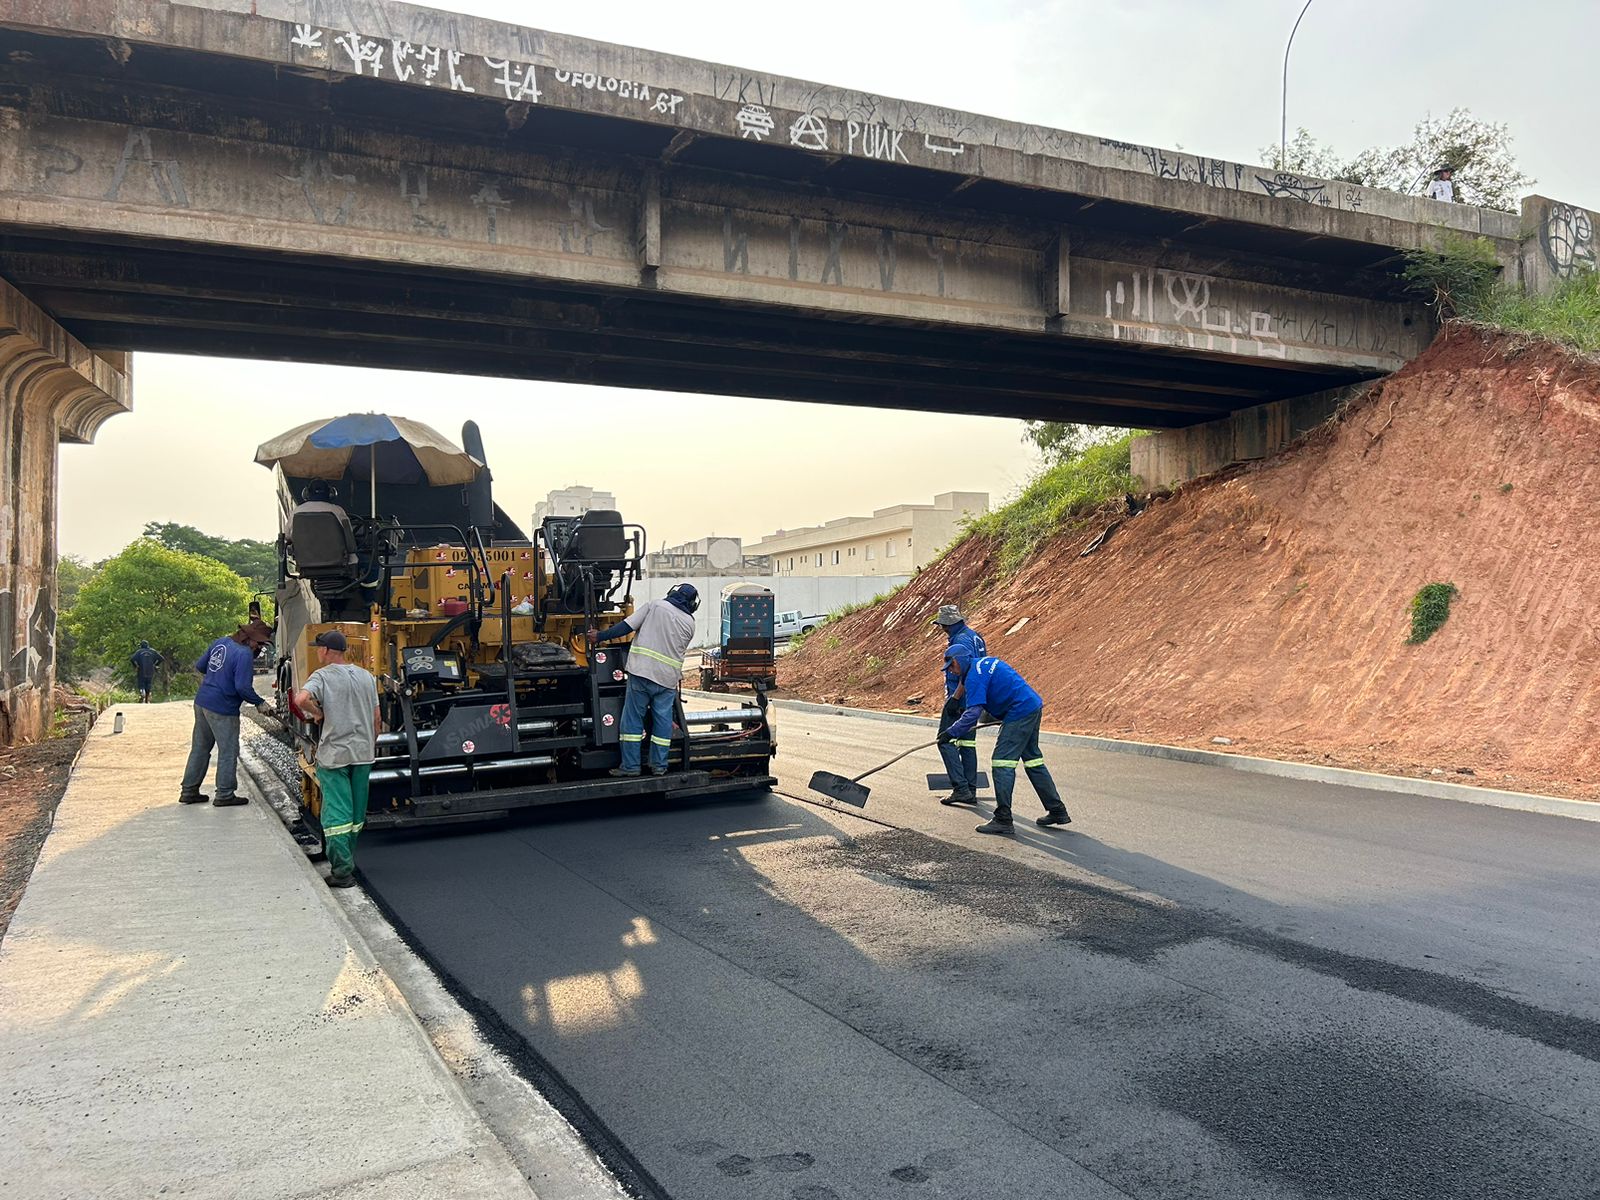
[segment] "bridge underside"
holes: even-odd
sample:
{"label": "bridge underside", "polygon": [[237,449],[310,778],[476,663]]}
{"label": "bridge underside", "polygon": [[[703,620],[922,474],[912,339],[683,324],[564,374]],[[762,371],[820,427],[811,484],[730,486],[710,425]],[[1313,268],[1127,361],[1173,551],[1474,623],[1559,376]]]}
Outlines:
{"label": "bridge underside", "polygon": [[807,313],[688,296],[394,268],[380,269],[340,261],[224,254],[159,245],[71,243],[0,232],[0,272],[84,344],[121,349],[380,367],[1022,418],[1045,418],[1158,428],[1187,426],[1279,398],[1311,392],[1377,374],[1334,366],[1192,355],[1180,349],[986,329],[955,336],[943,326],[835,313]]}

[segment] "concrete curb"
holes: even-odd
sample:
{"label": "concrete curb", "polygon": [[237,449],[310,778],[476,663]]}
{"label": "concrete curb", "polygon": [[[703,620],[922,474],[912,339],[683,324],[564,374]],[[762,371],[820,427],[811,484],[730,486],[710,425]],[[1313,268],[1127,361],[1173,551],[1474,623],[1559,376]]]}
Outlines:
{"label": "concrete curb", "polygon": [[[1589,821],[1600,821],[1600,803],[1507,791],[1429,779],[1421,779],[1167,745],[1045,731],[1040,741],[1051,745],[1169,760],[1289,779],[1441,799]],[[801,712],[852,717],[931,728],[937,726],[937,718],[853,708],[788,699],[774,699],[769,702],[778,708]],[[711,700],[729,700],[729,695],[685,690],[684,694]]]}
{"label": "concrete curb", "polygon": [[290,832],[272,795],[286,791],[276,778],[263,772],[242,747],[238,766],[261,818],[269,822],[302,868],[313,877],[318,895],[363,961],[377,968],[392,1002],[409,1017],[410,1026],[462,1102],[480,1120],[485,1135],[527,1186],[527,1195],[538,1200],[585,1200],[609,1197],[625,1200],[626,1192],[572,1126],[499,1053],[425,962],[414,954],[362,887],[336,896]]}

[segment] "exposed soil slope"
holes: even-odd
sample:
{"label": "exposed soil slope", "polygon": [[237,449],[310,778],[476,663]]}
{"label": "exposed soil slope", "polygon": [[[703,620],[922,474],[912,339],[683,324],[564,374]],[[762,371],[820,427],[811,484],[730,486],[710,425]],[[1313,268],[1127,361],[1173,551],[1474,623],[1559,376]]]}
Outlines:
{"label": "exposed soil slope", "polygon": [[[969,540],[887,601],[827,627],[781,665],[780,685],[801,696],[894,709],[921,692],[926,710],[937,710],[942,634],[925,624],[939,602],[961,598],[994,652],[1019,666],[1046,698],[1047,728],[1189,744],[1227,735],[1239,752],[1321,760],[1385,770],[1471,772],[1479,783],[1600,798],[1600,517],[1600,367],[1543,344],[1530,349],[1457,327],[1335,421],[1280,456],[1194,482],[1125,524],[1099,552],[1078,558],[1089,534],[1063,536],[1009,580],[992,580],[988,545]],[[1428,582],[1453,582],[1460,590],[1446,625],[1423,645],[1408,645],[1410,599]]]}

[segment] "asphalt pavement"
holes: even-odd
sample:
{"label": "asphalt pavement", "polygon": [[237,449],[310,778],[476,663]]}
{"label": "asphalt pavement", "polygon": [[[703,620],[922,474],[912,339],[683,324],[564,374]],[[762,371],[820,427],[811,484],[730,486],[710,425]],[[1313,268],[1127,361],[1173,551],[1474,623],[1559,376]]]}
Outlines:
{"label": "asphalt pavement", "polygon": [[[867,821],[777,794],[663,808],[640,803],[548,812],[473,831],[367,837],[359,848],[364,882],[426,956],[522,1047],[538,1072],[571,1088],[578,1122],[632,1168],[641,1190],[688,1200],[933,1196],[1342,1198],[1593,1197],[1600,1193],[1600,1011],[1596,988],[1600,824],[1097,752],[1046,750],[1075,818],[1065,831],[1034,828],[1035,800],[1020,781],[1014,843],[974,834],[981,812],[938,807],[923,778],[941,767],[930,750],[871,778]],[[779,719],[781,792],[800,798],[814,769],[854,774],[927,736],[917,727],[787,711]]]}

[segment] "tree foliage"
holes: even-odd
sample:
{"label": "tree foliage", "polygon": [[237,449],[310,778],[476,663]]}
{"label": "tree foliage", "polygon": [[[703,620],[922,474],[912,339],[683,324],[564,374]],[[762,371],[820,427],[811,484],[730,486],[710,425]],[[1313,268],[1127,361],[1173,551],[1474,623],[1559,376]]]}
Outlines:
{"label": "tree foliage", "polygon": [[1277,169],[1412,194],[1420,193],[1437,168],[1450,166],[1459,202],[1507,211],[1516,210],[1522,195],[1535,181],[1519,169],[1511,146],[1512,138],[1507,125],[1475,119],[1467,108],[1456,108],[1443,118],[1426,117],[1416,125],[1411,140],[1398,146],[1369,148],[1346,160],[1301,127],[1286,148],[1276,145],[1262,148],[1262,157]]}
{"label": "tree foliage", "polygon": [[186,553],[206,556],[224,564],[248,581],[253,592],[272,591],[276,585],[278,556],[275,543],[250,539],[230,540],[206,534],[193,527],[175,523],[148,522],[142,534],[168,548]]}
{"label": "tree foliage", "polygon": [[[96,568],[86,563],[81,557],[69,554],[60,556],[57,566],[57,611],[65,613],[73,606],[82,587],[94,574]],[[77,682],[81,678],[82,672],[76,637],[63,625],[58,626],[56,650],[56,669],[58,678],[69,683]]]}
{"label": "tree foliage", "polygon": [[1078,455],[1095,440],[1095,427],[1071,423],[1029,420],[1024,422],[1023,440],[1032,444],[1048,464],[1060,463]]}
{"label": "tree foliage", "polygon": [[128,659],[142,638],[162,655],[164,678],[188,681],[189,667],[214,638],[231,633],[244,622],[250,593],[248,583],[234,571],[210,557],[170,549],[149,537],[132,543],[84,582],[62,624],[76,641],[79,658],[109,666],[126,685],[133,682],[133,668]]}

